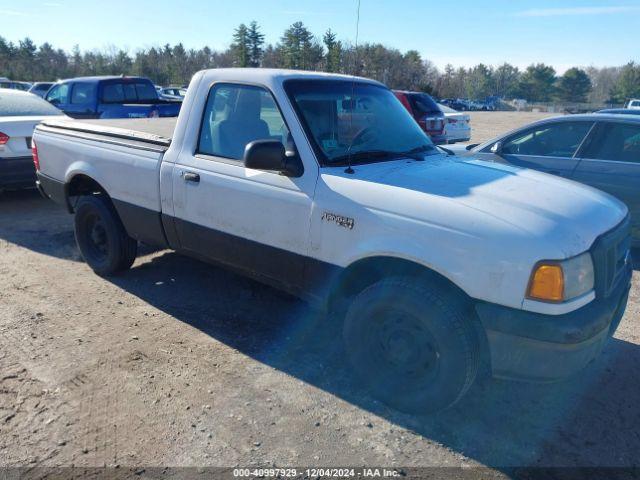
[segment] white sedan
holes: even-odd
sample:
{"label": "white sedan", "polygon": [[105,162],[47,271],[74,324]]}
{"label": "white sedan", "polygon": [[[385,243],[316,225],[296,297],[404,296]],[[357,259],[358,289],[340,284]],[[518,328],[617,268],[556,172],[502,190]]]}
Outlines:
{"label": "white sedan", "polygon": [[54,116],[64,116],[62,112],[38,96],[18,90],[8,89],[0,89],[0,190],[35,187],[35,170],[31,150],[31,139],[35,126],[44,119]]}
{"label": "white sedan", "polygon": [[445,124],[444,133],[447,143],[450,144],[458,142],[464,142],[469,141],[471,136],[470,117],[469,115],[455,110],[444,105],[438,104],[438,106],[445,116]]}

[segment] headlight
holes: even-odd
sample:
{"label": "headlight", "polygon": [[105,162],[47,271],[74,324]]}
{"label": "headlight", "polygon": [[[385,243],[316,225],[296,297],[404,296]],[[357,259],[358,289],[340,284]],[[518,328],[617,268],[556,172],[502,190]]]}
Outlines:
{"label": "headlight", "polygon": [[542,261],[535,266],[531,276],[527,293],[528,298],[550,302],[563,302],[573,299],[591,291],[594,287],[594,272],[591,254],[587,252],[576,257],[562,261]]}

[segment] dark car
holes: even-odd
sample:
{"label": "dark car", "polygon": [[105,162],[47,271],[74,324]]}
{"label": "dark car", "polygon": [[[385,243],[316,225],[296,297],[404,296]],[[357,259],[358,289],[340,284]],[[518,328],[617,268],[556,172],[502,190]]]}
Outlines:
{"label": "dark car", "polygon": [[584,183],[609,193],[627,204],[630,210],[634,245],[640,246],[640,117],[636,115],[625,115],[605,113],[596,113],[558,117],[542,120],[488,141],[460,154],[476,156],[481,159],[534,169]]}
{"label": "dark car", "polygon": [[178,115],[181,106],[181,102],[160,99],[152,82],[148,79],[143,77],[104,76],[102,77],[80,77],[61,81],[52,86],[45,96],[45,99],[71,117],[88,119],[97,118],[134,118],[157,117],[174,117]]}
{"label": "dark car", "polygon": [[447,138],[444,131],[446,120],[445,115],[434,100],[429,95],[425,93],[394,90],[393,92],[413,117],[419,125],[429,136],[434,144],[447,144]]}
{"label": "dark car", "polygon": [[30,94],[31,93],[43,98],[54,83],[52,82],[37,82],[33,84],[33,86],[28,90]]}

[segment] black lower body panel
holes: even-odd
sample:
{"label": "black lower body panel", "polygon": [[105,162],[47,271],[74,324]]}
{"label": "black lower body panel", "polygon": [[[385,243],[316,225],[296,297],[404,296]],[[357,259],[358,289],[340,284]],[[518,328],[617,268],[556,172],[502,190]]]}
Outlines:
{"label": "black lower body panel", "polygon": [[486,303],[477,303],[476,309],[486,332],[489,345],[493,376],[536,381],[553,381],[565,378],[580,370],[598,356],[607,340],[615,331],[624,313],[627,304],[630,287],[631,271],[629,270],[628,279],[621,283],[613,294],[606,298],[597,298],[582,308],[564,315],[546,315],[523,311]]}
{"label": "black lower body panel", "polygon": [[48,176],[38,171],[36,174],[36,178],[35,185],[42,196],[52,200],[58,204],[64,206],[70,213],[71,211],[67,200],[65,183]]}
{"label": "black lower body panel", "polygon": [[164,230],[162,220],[162,216],[160,212],[142,207],[116,199],[112,199],[113,203],[124,226],[129,236],[149,245],[157,247],[166,248],[169,246]]}
{"label": "black lower body panel", "polygon": [[36,180],[35,169],[32,156],[26,157],[0,158],[0,189],[15,189],[32,188],[36,187]]}

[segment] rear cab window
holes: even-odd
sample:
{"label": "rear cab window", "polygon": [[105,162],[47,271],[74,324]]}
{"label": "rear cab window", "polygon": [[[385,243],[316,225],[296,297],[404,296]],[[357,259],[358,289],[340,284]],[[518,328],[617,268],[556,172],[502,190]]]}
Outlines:
{"label": "rear cab window", "polygon": [[151,83],[143,80],[121,80],[123,81],[107,82],[103,83],[101,99],[103,103],[135,103],[156,102],[158,98],[157,92]]}
{"label": "rear cab window", "polygon": [[442,112],[436,103],[429,95],[425,94],[411,94],[407,95],[413,109],[417,114],[421,116],[436,115],[442,115]]}

